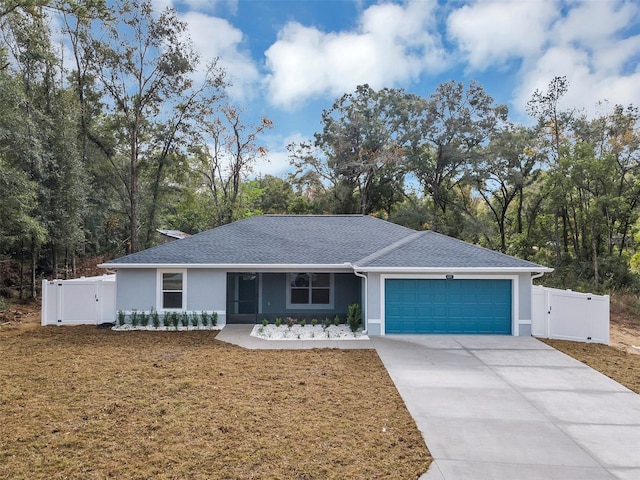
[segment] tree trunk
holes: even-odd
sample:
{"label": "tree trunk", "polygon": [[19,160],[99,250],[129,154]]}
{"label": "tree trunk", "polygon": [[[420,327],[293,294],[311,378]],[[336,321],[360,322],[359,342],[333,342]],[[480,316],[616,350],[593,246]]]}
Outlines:
{"label": "tree trunk", "polygon": [[35,239],[32,239],[31,248],[31,298],[36,300],[37,296],[36,278],[37,256],[38,252],[36,246]]}
{"label": "tree trunk", "polygon": [[521,186],[518,190],[519,191],[518,198],[517,217],[516,215],[517,223],[517,232],[518,234],[522,234],[523,230],[522,213],[523,209],[523,190]]}
{"label": "tree trunk", "polygon": [[129,244],[128,253],[134,253],[138,251],[138,214],[139,201],[138,182],[137,159],[138,154],[137,149],[137,124],[131,133],[130,158],[130,178],[129,199],[130,207]]}
{"label": "tree trunk", "polygon": [[557,209],[554,216],[555,238],[555,246],[556,260],[555,265],[556,263],[556,268],[560,267],[561,261],[560,239],[559,230],[559,215],[560,215]]}
{"label": "tree trunk", "polygon": [[20,243],[20,260],[19,273],[20,277],[19,282],[19,298],[22,300],[24,297],[24,250],[25,252],[24,243],[23,239]]}
{"label": "tree trunk", "polygon": [[52,242],[51,245],[51,249],[52,269],[52,275],[53,279],[58,279],[58,263],[57,250],[54,242]]}
{"label": "tree trunk", "polygon": [[599,289],[599,274],[598,263],[597,248],[597,244],[593,226],[591,223],[592,251],[593,260],[594,278],[594,287],[596,291]]}

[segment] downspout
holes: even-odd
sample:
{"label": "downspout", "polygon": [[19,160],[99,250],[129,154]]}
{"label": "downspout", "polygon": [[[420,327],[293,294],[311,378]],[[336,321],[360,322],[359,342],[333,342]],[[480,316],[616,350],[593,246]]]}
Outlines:
{"label": "downspout", "polygon": [[355,275],[359,277],[364,279],[364,314],[363,318],[364,324],[362,333],[367,336],[368,332],[368,277],[364,274],[357,272],[352,263],[351,265]]}
{"label": "downspout", "polygon": [[533,286],[533,280],[540,278],[546,273],[544,272],[542,272],[531,276],[531,281]]}

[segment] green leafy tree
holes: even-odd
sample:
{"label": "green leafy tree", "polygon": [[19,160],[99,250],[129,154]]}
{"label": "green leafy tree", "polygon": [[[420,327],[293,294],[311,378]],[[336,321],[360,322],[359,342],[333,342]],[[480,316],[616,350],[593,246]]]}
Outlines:
{"label": "green leafy tree", "polygon": [[[551,80],[545,92],[536,90],[527,104],[527,111],[529,115],[537,119],[542,148],[547,152],[547,161],[552,167],[559,164],[571,124],[572,112],[561,110],[560,105],[561,100],[568,90],[569,84],[566,78],[558,76]],[[562,181],[549,191],[553,194],[552,199],[557,208],[554,214],[554,241],[556,258],[555,263],[558,268],[561,263],[561,249],[563,243],[565,252],[568,254],[567,213],[563,206],[564,202],[563,196]],[[560,222],[562,222],[562,236],[560,232]]]}
{"label": "green leafy tree", "polygon": [[[498,230],[499,242],[499,250],[507,254],[507,238],[523,234],[523,222],[524,194],[525,188],[535,182],[540,172],[542,158],[535,148],[535,132],[526,128],[509,125],[494,135],[486,149],[479,158],[476,164],[469,170],[468,175],[476,192],[481,196]],[[516,203],[515,222],[511,222],[510,209]],[[516,223],[511,228],[509,223]]]}
{"label": "green leafy tree", "polygon": [[250,197],[259,194],[245,182],[258,159],[267,159],[267,149],[259,144],[259,136],[273,127],[273,122],[264,116],[257,124],[245,123],[241,116],[241,110],[230,104],[225,104],[217,116],[215,112],[209,112],[209,116],[201,122],[200,141],[201,146],[195,154],[196,170],[201,174],[212,201],[213,226],[226,224],[248,215],[253,201]]}
{"label": "green leafy tree", "polygon": [[[146,228],[148,241],[155,222],[156,206],[165,177],[164,172],[170,156],[180,149],[182,136],[190,132],[190,122],[201,116],[202,110],[217,100],[224,85],[223,73],[213,64],[203,86],[194,90],[192,76],[198,59],[186,38],[186,24],[177,18],[175,11],[168,9],[155,17],[151,2],[125,1],[116,3],[115,13],[118,23],[108,28],[109,39],[91,42],[94,55],[93,70],[110,111],[108,130],[114,131],[112,148],[102,148],[112,168],[112,175],[117,179],[126,203],[126,211],[128,226],[128,250],[133,252],[140,248],[139,231],[141,227],[141,190],[149,189],[151,202],[146,219],[150,224]],[[97,145],[106,145],[107,141],[99,141]]]}
{"label": "green leafy tree", "polygon": [[460,236],[459,223],[449,214],[451,209],[459,207],[460,193],[455,190],[460,188],[465,177],[464,172],[473,167],[481,153],[483,144],[490,138],[507,118],[508,109],[505,105],[494,104],[494,100],[484,90],[480,84],[472,81],[467,88],[461,83],[453,81],[439,85],[434,93],[426,99],[416,98],[413,104],[411,135],[407,152],[407,165],[422,187],[423,193],[431,199],[432,209],[431,221],[429,227],[436,231]]}
{"label": "green leafy tree", "polygon": [[367,214],[380,209],[390,210],[392,205],[399,200],[403,190],[404,178],[403,161],[403,146],[406,136],[406,113],[408,96],[399,90],[385,89],[376,91],[367,85],[359,85],[354,93],[344,95],[333,103],[333,107],[322,112],[323,131],[315,134],[314,151],[310,145],[301,144],[290,148],[291,159],[299,178],[305,178],[307,183],[315,186],[325,181],[329,182],[335,201],[334,213],[360,213]]}

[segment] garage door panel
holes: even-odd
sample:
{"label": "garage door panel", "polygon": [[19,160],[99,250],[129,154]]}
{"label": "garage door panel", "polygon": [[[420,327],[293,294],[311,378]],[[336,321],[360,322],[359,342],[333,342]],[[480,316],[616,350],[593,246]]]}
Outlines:
{"label": "garage door panel", "polygon": [[512,289],[510,280],[495,280],[455,279],[451,280],[421,279],[386,279],[385,284],[385,327],[387,333],[418,333],[511,334]]}

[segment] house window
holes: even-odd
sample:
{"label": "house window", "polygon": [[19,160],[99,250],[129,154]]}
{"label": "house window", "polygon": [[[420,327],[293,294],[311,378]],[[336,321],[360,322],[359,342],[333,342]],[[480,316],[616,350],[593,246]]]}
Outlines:
{"label": "house window", "polygon": [[182,310],[184,306],[184,272],[161,272],[161,297],[160,308],[163,310]]}
{"label": "house window", "polygon": [[327,273],[289,273],[288,308],[309,308],[313,307],[320,308],[332,308],[333,298],[333,274]]}

